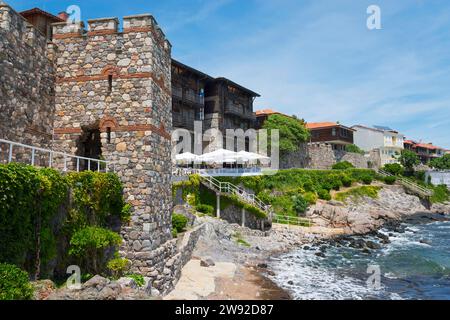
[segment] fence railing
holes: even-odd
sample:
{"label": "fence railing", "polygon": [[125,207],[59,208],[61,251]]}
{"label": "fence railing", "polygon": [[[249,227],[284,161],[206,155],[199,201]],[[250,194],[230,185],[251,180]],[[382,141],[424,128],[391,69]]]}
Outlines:
{"label": "fence railing", "polygon": [[65,172],[68,171],[75,171],[77,172],[85,170],[102,172],[115,171],[114,164],[113,162],[90,158],[72,155],[65,153],[10,141],[8,140],[0,139],[0,163],[7,163],[16,162],[25,163],[34,166],[54,168]]}
{"label": "fence railing", "polygon": [[392,176],[396,177],[398,182],[404,186],[404,187],[409,189],[420,194],[421,195],[429,197],[433,195],[433,191],[418,184],[404,177],[399,176],[395,176],[383,170],[379,169],[378,173],[383,176]]}
{"label": "fence railing", "polygon": [[290,226],[295,226],[312,227],[313,225],[312,219],[308,218],[279,215],[273,215],[272,218],[272,222],[278,224],[282,224]]}
{"label": "fence railing", "polygon": [[203,184],[217,192],[236,196],[243,201],[258,208],[266,213],[269,219],[271,219],[273,215],[272,211],[271,206],[266,204],[254,194],[249,193],[242,188],[236,186],[228,182],[222,182],[209,175],[202,175],[201,177]]}

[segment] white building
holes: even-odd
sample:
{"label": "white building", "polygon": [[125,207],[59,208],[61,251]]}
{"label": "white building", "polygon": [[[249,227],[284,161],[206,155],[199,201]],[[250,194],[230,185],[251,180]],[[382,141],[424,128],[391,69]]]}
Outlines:
{"label": "white building", "polygon": [[379,150],[382,166],[389,163],[398,163],[397,159],[404,147],[404,135],[390,128],[378,126],[370,127],[359,125],[351,127],[355,130],[354,135],[354,144],[363,150],[369,152],[373,150]]}

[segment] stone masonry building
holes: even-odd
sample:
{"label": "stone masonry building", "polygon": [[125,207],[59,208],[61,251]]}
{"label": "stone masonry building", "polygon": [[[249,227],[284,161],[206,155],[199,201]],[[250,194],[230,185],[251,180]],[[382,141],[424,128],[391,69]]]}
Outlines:
{"label": "stone masonry building", "polygon": [[[132,221],[122,228],[123,244],[119,252],[132,261],[132,271],[150,277],[155,287],[164,293],[172,288],[181,268],[182,258],[171,235],[172,192],[171,187],[171,140],[172,118],[171,67],[171,46],[153,17],[147,14],[123,17],[123,28],[119,29],[120,21],[116,18],[108,18],[89,20],[87,30],[82,22],[75,24],[59,22],[53,24],[52,37],[50,41],[9,6],[0,3],[0,138],[93,158],[114,162],[115,170],[124,184],[126,200],[133,205]],[[72,169],[77,164],[71,162]]]}

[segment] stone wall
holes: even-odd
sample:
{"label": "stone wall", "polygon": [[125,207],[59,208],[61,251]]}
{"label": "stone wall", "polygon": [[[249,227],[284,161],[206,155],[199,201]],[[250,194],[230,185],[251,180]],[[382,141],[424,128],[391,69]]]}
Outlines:
{"label": "stone wall", "polygon": [[47,47],[47,39],[40,32],[35,29],[21,16],[10,7],[0,3],[0,138],[17,142],[36,146],[47,147],[51,146],[54,111],[54,72],[52,60],[54,55],[54,48],[50,43]]}
{"label": "stone wall", "polygon": [[358,168],[375,168],[380,166],[381,160],[377,151],[372,152],[369,154],[364,155],[335,150],[333,150],[331,145],[319,143],[310,143],[308,144],[302,144],[297,151],[281,157],[280,164],[280,169],[301,168],[327,170],[332,169],[332,166],[338,162],[347,161],[351,163]]}
{"label": "stone wall", "polygon": [[243,227],[246,227],[250,229],[265,231],[270,230],[272,226],[271,222],[267,219],[261,219],[257,217],[253,214],[242,209],[234,205],[228,205],[223,211],[221,209],[220,218],[232,224],[238,224]]}
{"label": "stone wall", "polygon": [[165,258],[175,254],[175,246],[171,241],[171,220],[172,204],[171,181],[171,151],[170,132],[172,128],[171,101],[171,46],[151,15],[123,17],[123,33],[118,30],[119,20],[115,18],[89,20],[89,30],[85,32],[83,23],[75,24],[57,23],[53,25],[53,41],[58,49],[55,61],[56,73],[56,111],[54,148],[74,154],[82,155],[85,133],[100,131],[101,157],[115,163],[115,170],[123,182],[127,201],[134,206],[130,225],[121,228],[124,244],[119,252],[133,262],[133,271],[158,279],[164,271]]}

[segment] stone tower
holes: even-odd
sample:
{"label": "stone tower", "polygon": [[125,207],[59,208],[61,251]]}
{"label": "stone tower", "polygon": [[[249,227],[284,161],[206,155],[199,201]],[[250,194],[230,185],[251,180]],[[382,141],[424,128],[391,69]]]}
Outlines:
{"label": "stone tower", "polygon": [[100,156],[106,160],[114,162],[115,170],[124,184],[127,201],[133,205],[132,222],[123,228],[122,235],[125,241],[120,253],[133,261],[133,271],[153,278],[156,287],[163,288],[165,280],[162,275],[166,260],[173,255],[175,250],[171,235],[171,216],[172,204],[171,181],[171,138],[170,133],[172,126],[171,103],[171,46],[151,14],[123,17],[123,31],[118,31],[119,20],[115,18],[88,20],[88,30],[84,31],[84,24],[57,23],[53,25],[53,42],[56,46],[55,67],[56,76],[55,95],[54,149],[90,157]]}
{"label": "stone tower", "polygon": [[[50,147],[52,136],[54,109],[54,85],[53,48],[51,44],[47,44],[47,39],[34,28],[21,16],[9,6],[0,2],[0,139],[11,140],[40,147]],[[4,159],[7,150],[1,150],[7,146],[0,145],[0,161]],[[19,152],[17,147],[15,152]]]}

